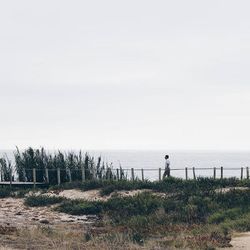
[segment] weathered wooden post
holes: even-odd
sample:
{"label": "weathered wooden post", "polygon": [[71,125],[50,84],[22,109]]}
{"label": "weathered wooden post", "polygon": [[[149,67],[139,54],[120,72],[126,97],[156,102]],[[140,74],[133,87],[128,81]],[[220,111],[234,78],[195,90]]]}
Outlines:
{"label": "weathered wooden post", "polygon": [[83,165],[81,167],[82,178],[82,182],[86,181],[85,180],[85,169]]}
{"label": "weathered wooden post", "polygon": [[144,181],[144,171],[145,170],[141,169],[142,181]]}
{"label": "weathered wooden post", "polygon": [[[26,171],[27,170],[23,169],[23,174],[24,182],[27,182]],[[20,181],[20,180],[19,179],[19,181]]]}
{"label": "weathered wooden post", "polygon": [[243,178],[243,167],[241,167],[241,176],[240,177],[242,181]]}
{"label": "weathered wooden post", "polygon": [[134,172],[134,168],[131,168],[131,173],[132,181],[136,180],[135,179]]}
{"label": "weathered wooden post", "polygon": [[213,177],[215,181],[216,178],[216,168],[215,166],[213,170],[214,170]]}
{"label": "weathered wooden post", "polygon": [[159,168],[159,180],[160,182],[162,178],[161,173],[161,168]]}
{"label": "weathered wooden post", "polygon": [[71,183],[72,182],[72,178],[71,171],[69,168],[68,170],[69,182]]}
{"label": "weathered wooden post", "polygon": [[195,169],[195,167],[193,167],[193,176],[194,180],[196,180]]}
{"label": "weathered wooden post", "polygon": [[246,167],[246,170],[247,174],[246,172],[247,178],[248,180],[249,178],[249,167]]}
{"label": "weathered wooden post", "polygon": [[48,168],[45,168],[45,173],[46,183],[49,183],[49,175]]}
{"label": "weathered wooden post", "polygon": [[188,168],[186,166],[185,171],[185,177],[187,181],[188,179]]}
{"label": "weathered wooden post", "polygon": [[116,172],[117,176],[117,180],[118,182],[120,178],[119,177],[119,169],[117,167]]}
{"label": "weathered wooden post", "polygon": [[10,187],[12,187],[12,167],[10,170]]}
{"label": "weathered wooden post", "polygon": [[33,168],[33,186],[35,189],[36,185],[36,170],[37,169]]}
{"label": "weathered wooden post", "polygon": [[109,167],[107,170],[107,178],[110,182],[111,178],[111,169]]}
{"label": "weathered wooden post", "polygon": [[60,170],[60,168],[57,168],[57,180],[59,186],[61,183]]}
{"label": "weathered wooden post", "polygon": [[123,179],[124,175],[122,168],[120,167],[119,172],[119,176],[121,181]]}
{"label": "weathered wooden post", "polygon": [[221,166],[221,179],[223,179],[223,166]]}

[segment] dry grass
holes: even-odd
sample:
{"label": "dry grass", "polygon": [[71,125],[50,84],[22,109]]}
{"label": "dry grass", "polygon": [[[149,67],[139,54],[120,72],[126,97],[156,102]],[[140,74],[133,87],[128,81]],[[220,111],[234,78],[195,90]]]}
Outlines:
{"label": "dry grass", "polygon": [[96,236],[92,236],[85,232],[79,228],[76,230],[68,230],[64,228],[51,229],[50,227],[35,227],[33,228],[28,228],[19,230],[16,232],[9,235],[0,235],[0,241],[3,246],[0,246],[0,250],[18,249],[41,250],[47,249],[64,250],[74,249],[77,250],[83,249],[100,250],[100,249],[107,250],[115,249],[120,250],[127,249],[131,250],[144,249],[148,249],[135,244],[130,241],[129,237],[124,234],[107,234]]}

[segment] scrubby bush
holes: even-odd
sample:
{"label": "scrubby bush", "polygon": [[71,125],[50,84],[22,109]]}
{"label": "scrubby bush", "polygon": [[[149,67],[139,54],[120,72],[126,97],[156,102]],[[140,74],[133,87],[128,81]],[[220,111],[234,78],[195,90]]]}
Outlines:
{"label": "scrubby bush", "polygon": [[40,195],[31,195],[33,196],[28,196],[25,200],[24,204],[27,206],[35,207],[40,206],[46,206],[55,204],[60,203],[64,200],[65,200],[65,198],[56,196]]}
{"label": "scrubby bush", "polygon": [[11,190],[12,189],[6,188],[0,188],[0,198],[3,198],[10,197],[12,193]]}
{"label": "scrubby bush", "polygon": [[105,211],[112,217],[116,219],[119,219],[137,215],[147,215],[154,212],[162,206],[162,200],[158,197],[149,193],[145,192],[134,196],[122,197],[115,197],[110,199],[105,203],[104,204]]}
{"label": "scrubby bush", "polygon": [[233,220],[239,217],[242,213],[242,209],[240,208],[232,208],[234,209],[230,209],[217,212],[213,213],[208,219],[209,224],[210,223],[214,223],[218,224],[224,222],[226,220]]}
{"label": "scrubby bush", "polygon": [[56,208],[54,209],[57,211],[66,213],[74,215],[84,215],[95,214],[97,215],[101,213],[103,209],[103,204],[100,202],[90,202],[82,200],[67,200],[62,203]]}

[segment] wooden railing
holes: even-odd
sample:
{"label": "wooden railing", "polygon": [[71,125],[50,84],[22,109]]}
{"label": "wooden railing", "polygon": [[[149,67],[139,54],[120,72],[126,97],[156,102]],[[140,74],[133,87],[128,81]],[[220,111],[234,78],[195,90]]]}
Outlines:
{"label": "wooden railing", "polygon": [[[20,182],[16,180],[13,177],[8,181],[0,180],[0,185],[10,185],[8,186],[17,185],[33,185],[35,188],[37,184],[38,185],[50,184],[50,176],[49,172],[51,171],[56,172],[55,177],[56,175],[56,184],[60,185],[61,181],[62,171],[64,171],[67,177],[68,182],[72,182],[72,177],[70,169],[66,169],[61,170],[60,168],[54,169],[38,169],[34,168],[32,169],[27,169],[24,171],[32,171],[32,181],[26,181]],[[170,176],[176,177],[175,172],[182,172],[184,179],[188,180],[189,179],[197,179],[197,177],[202,177],[202,175],[197,175],[197,171],[211,171],[212,174],[209,176],[205,176],[215,179],[223,179],[225,175],[223,174],[227,171],[239,171],[239,179],[243,180],[244,179],[249,179],[249,167],[231,168],[226,168],[222,167],[206,168],[197,168],[193,167],[179,168],[171,168],[170,172]],[[126,169],[120,169],[112,169],[113,176],[117,176],[114,178],[117,180],[124,179],[133,180],[131,181],[140,180],[144,181],[151,178],[147,178],[145,173],[149,173],[155,172],[157,177],[153,178],[153,180],[157,180],[161,181],[163,178],[164,169],[160,168],[148,169],[144,168],[138,169],[134,168]],[[84,168],[79,170],[72,170],[79,172],[78,179],[84,182],[86,178],[85,177],[85,172]],[[45,179],[41,182],[37,182],[37,171],[44,171]],[[10,175],[12,176],[12,171]]]}

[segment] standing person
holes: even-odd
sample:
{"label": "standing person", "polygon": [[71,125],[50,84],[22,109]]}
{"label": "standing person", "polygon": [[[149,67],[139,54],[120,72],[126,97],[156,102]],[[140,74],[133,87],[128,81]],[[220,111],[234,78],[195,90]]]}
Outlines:
{"label": "standing person", "polygon": [[169,155],[165,155],[165,170],[163,176],[163,180],[166,176],[169,177],[170,177],[170,164]]}

